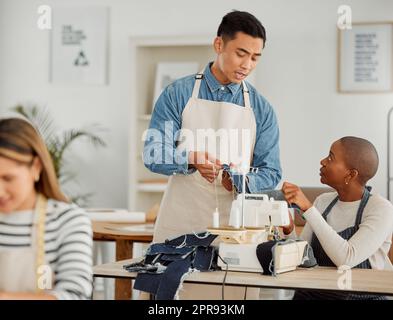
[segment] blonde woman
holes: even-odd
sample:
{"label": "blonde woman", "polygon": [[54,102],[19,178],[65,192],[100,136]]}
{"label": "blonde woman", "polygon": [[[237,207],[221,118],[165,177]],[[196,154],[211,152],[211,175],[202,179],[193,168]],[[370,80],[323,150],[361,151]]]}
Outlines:
{"label": "blonde woman", "polygon": [[90,221],[81,208],[69,202],[60,189],[49,153],[41,137],[30,123],[20,118],[0,119],[0,299],[90,299],[92,292],[92,234]]}

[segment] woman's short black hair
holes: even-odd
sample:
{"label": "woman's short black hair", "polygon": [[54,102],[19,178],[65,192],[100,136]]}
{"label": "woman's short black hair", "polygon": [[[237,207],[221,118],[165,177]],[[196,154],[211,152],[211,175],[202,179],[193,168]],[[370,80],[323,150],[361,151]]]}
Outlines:
{"label": "woman's short black hair", "polygon": [[234,10],[234,11],[227,13],[222,19],[217,31],[217,36],[221,36],[224,40],[231,40],[235,38],[237,32],[242,32],[253,37],[263,39],[263,46],[265,46],[266,38],[266,33],[265,29],[259,20],[253,15],[247,12]]}

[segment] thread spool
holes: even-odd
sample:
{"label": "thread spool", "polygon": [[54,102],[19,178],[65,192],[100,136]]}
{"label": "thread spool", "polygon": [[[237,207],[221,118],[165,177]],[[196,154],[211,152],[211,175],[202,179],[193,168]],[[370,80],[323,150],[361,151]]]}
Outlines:
{"label": "thread spool", "polygon": [[218,209],[217,207],[213,213],[213,228],[219,228],[219,214]]}

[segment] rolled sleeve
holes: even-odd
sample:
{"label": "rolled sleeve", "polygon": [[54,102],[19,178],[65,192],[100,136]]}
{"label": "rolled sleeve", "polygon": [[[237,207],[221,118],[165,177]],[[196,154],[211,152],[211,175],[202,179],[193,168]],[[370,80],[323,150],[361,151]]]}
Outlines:
{"label": "rolled sleeve", "polygon": [[176,147],[176,141],[181,128],[181,110],[176,106],[173,87],[169,85],[160,96],[155,105],[154,110],[148,131],[144,135],[144,143],[143,160],[146,167],[153,172],[166,175],[181,174],[187,175],[195,172],[195,169],[189,168],[188,159],[188,150],[178,150]]}

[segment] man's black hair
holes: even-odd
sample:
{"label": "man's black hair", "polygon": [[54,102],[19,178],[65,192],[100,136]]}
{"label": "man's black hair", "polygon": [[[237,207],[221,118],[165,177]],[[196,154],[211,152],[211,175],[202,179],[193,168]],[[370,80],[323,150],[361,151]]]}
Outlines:
{"label": "man's black hair", "polygon": [[255,38],[261,38],[263,41],[263,47],[265,46],[266,38],[266,33],[265,29],[259,20],[253,15],[247,12],[243,11],[238,11],[234,10],[224,16],[218,28],[217,32],[217,36],[221,36],[224,40],[231,40],[235,38],[237,32],[242,32],[246,34]]}

